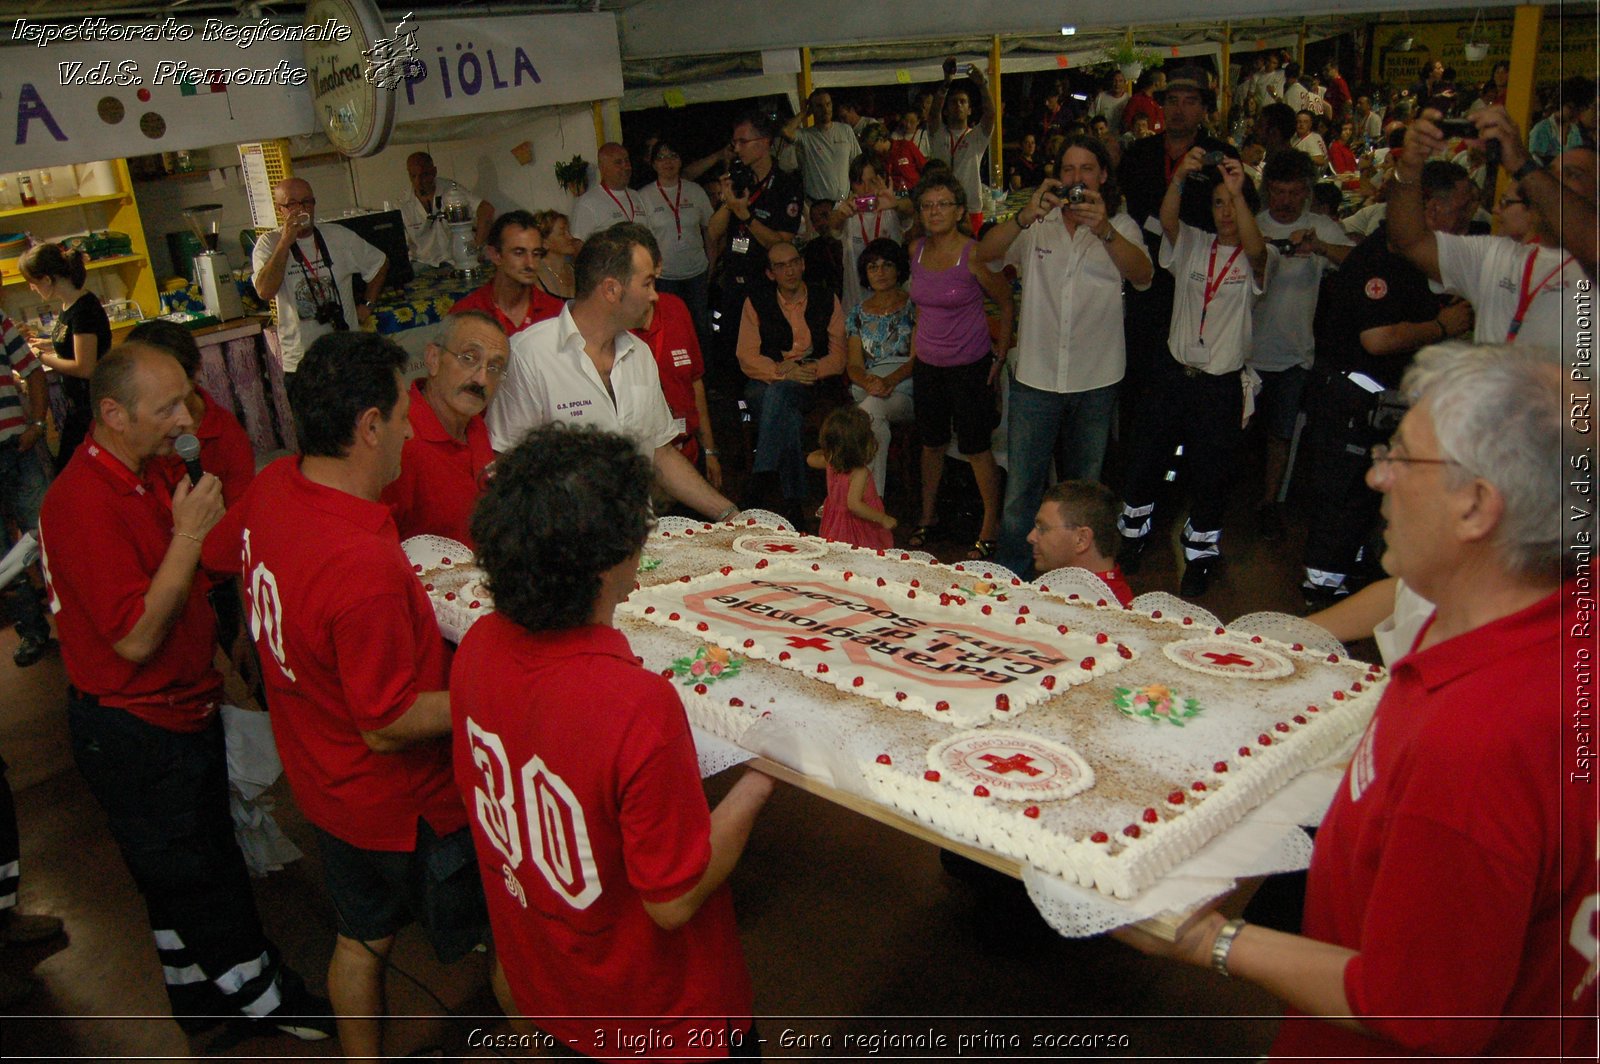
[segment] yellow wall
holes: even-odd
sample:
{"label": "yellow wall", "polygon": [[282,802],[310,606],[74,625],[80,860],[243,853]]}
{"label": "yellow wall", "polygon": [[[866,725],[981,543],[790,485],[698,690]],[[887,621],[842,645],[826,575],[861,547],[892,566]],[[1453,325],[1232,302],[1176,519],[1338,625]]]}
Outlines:
{"label": "yellow wall", "polygon": [[[1411,52],[1388,51],[1388,41],[1407,24],[1393,20],[1378,24],[1374,36],[1372,80],[1398,89],[1414,84],[1425,65],[1438,58],[1455,71],[1458,89],[1463,96],[1485,83],[1496,60],[1509,59],[1512,34],[1511,18],[1480,20],[1474,36],[1472,20],[1437,22],[1412,22],[1405,31],[1414,35],[1417,43]],[[1593,76],[1596,68],[1597,31],[1594,18],[1549,18],[1554,12],[1548,8],[1541,28],[1535,81],[1539,84],[1554,83],[1567,76],[1582,75]],[[1470,36],[1490,46],[1486,58],[1478,62],[1467,62],[1461,46]]]}

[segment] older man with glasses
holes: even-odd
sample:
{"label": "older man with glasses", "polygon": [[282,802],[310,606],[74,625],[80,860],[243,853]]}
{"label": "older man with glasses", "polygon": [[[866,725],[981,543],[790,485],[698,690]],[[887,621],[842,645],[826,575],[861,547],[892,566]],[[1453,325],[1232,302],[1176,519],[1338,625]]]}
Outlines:
{"label": "older man with glasses", "polygon": [[499,322],[484,312],[471,310],[450,315],[441,342],[430,342],[424,351],[428,378],[412,381],[408,416],[414,435],[404,443],[399,477],[383,490],[381,501],[390,507],[401,539],[424,534],[442,536],[472,545],[469,520],[484,483],[484,473],[495,458],[484,417],[509,363],[509,341]]}

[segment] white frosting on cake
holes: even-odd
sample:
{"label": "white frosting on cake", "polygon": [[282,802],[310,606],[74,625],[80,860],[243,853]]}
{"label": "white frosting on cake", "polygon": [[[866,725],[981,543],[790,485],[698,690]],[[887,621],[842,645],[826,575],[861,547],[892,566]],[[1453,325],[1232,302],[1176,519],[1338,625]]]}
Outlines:
{"label": "white frosting on cake", "polygon": [[1075,750],[1036,736],[1002,729],[987,729],[959,734],[930,748],[926,760],[929,767],[923,779],[965,787],[976,797],[992,797],[1014,801],[1056,801],[1066,799],[1094,785],[1094,771]]}
{"label": "white frosting on cake", "polygon": [[762,532],[742,535],[733,540],[732,548],[735,552],[749,557],[779,560],[799,560],[823,557],[829,552],[827,541],[781,532]]}
{"label": "white frosting on cake", "polygon": [[1169,643],[1162,648],[1166,657],[1183,668],[1231,679],[1254,680],[1270,680],[1292,675],[1295,668],[1289,659],[1261,645],[1251,645],[1228,637],[1212,636]]}

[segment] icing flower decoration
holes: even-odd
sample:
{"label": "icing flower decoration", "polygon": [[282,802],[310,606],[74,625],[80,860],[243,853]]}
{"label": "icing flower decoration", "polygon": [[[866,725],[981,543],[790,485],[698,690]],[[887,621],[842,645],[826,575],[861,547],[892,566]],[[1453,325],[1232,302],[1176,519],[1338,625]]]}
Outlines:
{"label": "icing flower decoration", "polygon": [[659,567],[662,563],[662,558],[645,555],[641,557],[638,569],[639,572],[649,572]]}
{"label": "icing flower decoration", "polygon": [[1152,723],[1165,722],[1183,728],[1185,720],[1199,714],[1203,709],[1196,699],[1185,697],[1174,692],[1166,684],[1153,684],[1138,688],[1118,687],[1115,692],[1114,706],[1127,716],[1143,719]]}
{"label": "icing flower decoration", "polygon": [[707,644],[700,647],[693,656],[675,659],[670,671],[686,685],[707,684],[737,676],[741,669],[743,662],[723,648],[713,644]]}

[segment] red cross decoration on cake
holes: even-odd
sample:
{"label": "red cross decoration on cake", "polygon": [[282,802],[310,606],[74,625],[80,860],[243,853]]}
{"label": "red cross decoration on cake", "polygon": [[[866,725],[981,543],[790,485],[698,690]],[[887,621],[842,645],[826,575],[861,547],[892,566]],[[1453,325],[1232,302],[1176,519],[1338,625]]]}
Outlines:
{"label": "red cross decoration on cake", "polygon": [[1287,655],[1263,646],[1252,645],[1247,649],[1231,638],[1208,636],[1182,640],[1166,644],[1163,648],[1166,657],[1182,667],[1210,675],[1233,679],[1270,680],[1293,675],[1296,667]]}
{"label": "red cross decoration on cake", "polygon": [[1027,733],[987,729],[965,732],[932,747],[927,758],[928,767],[938,772],[938,780],[972,794],[979,787],[989,792],[984,801],[1047,801],[1064,799],[1093,785],[1095,773],[1077,752],[1061,744]]}
{"label": "red cross decoration on cake", "polygon": [[735,552],[746,556],[763,557],[773,556],[794,559],[820,558],[827,554],[829,549],[825,541],[793,534],[769,530],[764,532],[741,535],[735,539],[732,545]]}
{"label": "red cross decoration on cake", "polygon": [[834,648],[827,640],[820,637],[810,637],[788,636],[786,640],[788,647],[795,649],[813,649],[825,652],[830,651]]}

